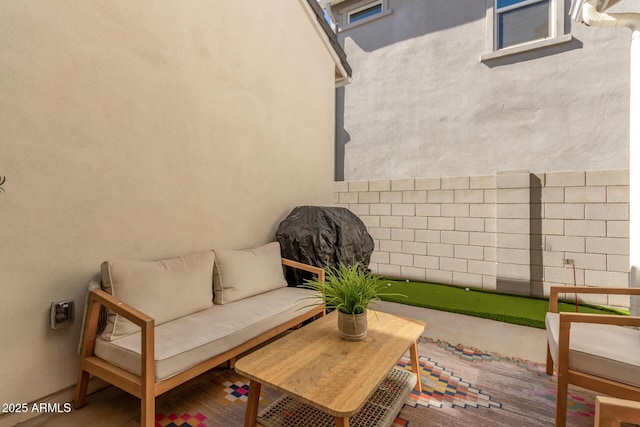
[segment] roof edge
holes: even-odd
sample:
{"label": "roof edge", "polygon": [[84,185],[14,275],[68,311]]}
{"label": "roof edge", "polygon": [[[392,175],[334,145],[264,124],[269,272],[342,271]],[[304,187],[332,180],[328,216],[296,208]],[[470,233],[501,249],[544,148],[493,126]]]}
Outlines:
{"label": "roof edge", "polygon": [[347,61],[346,54],[338,41],[337,36],[324,17],[324,12],[317,2],[317,0],[298,0],[307,12],[309,18],[312,22],[317,31],[322,38],[336,64],[336,87],[343,86],[351,81],[352,70]]}

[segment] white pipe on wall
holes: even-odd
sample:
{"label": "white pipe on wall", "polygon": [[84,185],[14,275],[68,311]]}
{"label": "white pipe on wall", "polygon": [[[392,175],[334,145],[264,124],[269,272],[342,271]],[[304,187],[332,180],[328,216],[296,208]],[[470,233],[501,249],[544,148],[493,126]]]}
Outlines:
{"label": "white pipe on wall", "polygon": [[[629,216],[630,258],[630,265],[629,286],[634,287],[640,287],[640,13],[602,13],[597,11],[596,6],[597,0],[587,0],[582,7],[582,17],[586,25],[604,27],[626,27],[632,29],[630,69],[630,146],[629,150],[630,168],[630,212]],[[630,309],[632,315],[640,315],[640,297],[632,295]]]}

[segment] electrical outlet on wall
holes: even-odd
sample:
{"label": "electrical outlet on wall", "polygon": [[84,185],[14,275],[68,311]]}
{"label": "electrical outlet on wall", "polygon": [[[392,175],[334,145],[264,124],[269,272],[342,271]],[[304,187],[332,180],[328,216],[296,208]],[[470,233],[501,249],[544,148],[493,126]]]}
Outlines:
{"label": "electrical outlet on wall", "polygon": [[75,317],[75,305],[73,300],[62,300],[64,301],[52,302],[50,310],[50,323],[52,329],[58,329],[66,327],[74,323]]}

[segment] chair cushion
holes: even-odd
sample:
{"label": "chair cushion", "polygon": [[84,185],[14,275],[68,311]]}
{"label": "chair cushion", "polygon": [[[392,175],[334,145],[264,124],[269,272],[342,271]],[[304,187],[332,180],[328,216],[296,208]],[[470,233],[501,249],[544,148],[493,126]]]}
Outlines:
{"label": "chair cushion", "polygon": [[[310,310],[308,297],[314,295],[314,291],[300,288],[284,287],[252,297],[223,305],[216,305],[206,310],[165,323],[155,328],[155,339],[156,381],[166,379],[202,362],[234,348],[243,343]],[[141,363],[141,334],[138,332],[114,341],[96,340],[95,354],[100,357],[122,368],[139,375]]]}
{"label": "chair cushion", "polygon": [[214,270],[214,303],[219,304],[225,304],[272,290],[287,286],[282,267],[280,247],[279,242],[273,242],[256,248],[243,250],[215,250],[216,258],[216,264]]}
{"label": "chair cushion", "polygon": [[[618,382],[640,387],[640,330],[621,326],[572,322],[570,335],[569,350],[569,369],[591,374]],[[548,312],[545,321],[552,358],[556,364],[558,360],[559,314]]]}
{"label": "chair cushion", "polygon": [[[213,305],[213,293],[212,284],[214,257],[213,251],[209,250],[175,258],[153,261],[119,260],[104,262],[101,269],[103,289],[120,300],[153,318],[156,326],[189,314],[209,308]],[[114,340],[139,331],[140,328],[128,320],[110,310],[106,327],[101,336],[106,340]]]}

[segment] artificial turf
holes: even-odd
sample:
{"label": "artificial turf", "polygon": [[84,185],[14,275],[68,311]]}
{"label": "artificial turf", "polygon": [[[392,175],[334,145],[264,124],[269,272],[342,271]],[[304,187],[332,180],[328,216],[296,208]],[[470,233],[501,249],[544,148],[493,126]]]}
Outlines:
{"label": "artificial turf", "polygon": [[[383,292],[401,294],[405,296],[391,295],[382,295],[382,300],[400,303],[473,316],[544,329],[545,325],[544,320],[549,304],[547,299],[517,296],[447,285],[443,285],[423,282],[401,281],[384,279],[388,285]],[[613,314],[630,314],[622,310],[583,304],[579,304],[579,312],[586,313]],[[559,302],[559,311],[575,312],[575,302]]]}

